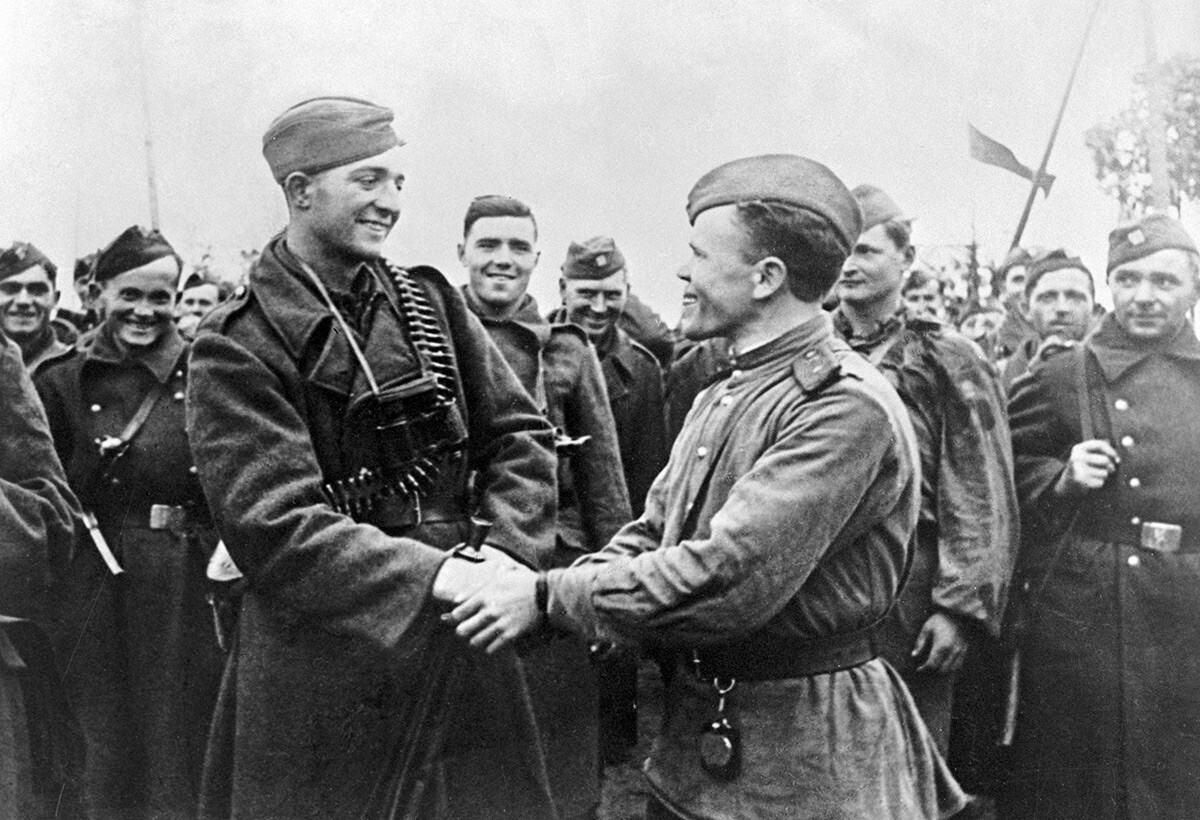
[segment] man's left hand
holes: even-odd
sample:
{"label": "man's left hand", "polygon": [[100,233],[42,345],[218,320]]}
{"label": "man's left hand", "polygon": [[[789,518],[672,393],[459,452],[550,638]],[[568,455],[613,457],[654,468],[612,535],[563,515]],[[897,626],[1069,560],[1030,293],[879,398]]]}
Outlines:
{"label": "man's left hand", "polygon": [[926,621],[917,637],[912,653],[913,658],[926,658],[916,670],[920,672],[931,672],[941,674],[952,674],[960,669],[969,646],[969,637],[966,629],[956,617],[942,612],[935,612]]}
{"label": "man's left hand", "polygon": [[485,649],[488,654],[493,654],[510,645],[520,637],[535,630],[540,624],[542,614],[536,604],[536,573],[524,567],[517,565],[497,573],[492,579],[443,618],[456,626],[456,634],[469,641],[472,647]]}

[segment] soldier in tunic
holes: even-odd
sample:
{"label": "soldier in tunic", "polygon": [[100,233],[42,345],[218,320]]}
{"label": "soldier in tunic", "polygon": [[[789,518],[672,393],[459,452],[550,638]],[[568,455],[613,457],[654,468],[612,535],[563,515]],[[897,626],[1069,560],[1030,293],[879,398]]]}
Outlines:
{"label": "soldier in tunic", "polygon": [[[558,458],[558,530],[554,566],[567,566],[583,555],[599,550],[632,516],[621,465],[617,433],[600,363],[587,335],[576,325],[551,323],[541,317],[536,301],[526,291],[539,257],[536,220],[526,204],[510,197],[492,195],[476,198],[467,209],[458,255],[470,278],[462,291],[468,307],[477,315],[522,383],[556,430]],[[597,671],[589,660],[589,647],[572,636],[561,636],[525,654],[537,720],[546,750],[547,767],[561,818],[592,818],[599,803]]]}
{"label": "soldier in tunic", "polygon": [[1015,771],[1000,802],[1005,818],[1172,818],[1192,816],[1200,804],[1200,577],[1200,425],[1193,410],[1200,404],[1200,344],[1188,316],[1200,293],[1200,258],[1193,240],[1179,222],[1164,215],[1151,215],[1111,231],[1106,275],[1115,308],[1083,343],[1039,363],[1015,383],[1010,405],[1017,474],[1025,530],[1019,569],[1021,680],[1014,749]]}
{"label": "soldier in tunic", "polygon": [[998,634],[1019,534],[1010,440],[1002,393],[994,373],[974,345],[938,322],[906,315],[901,303],[900,286],[914,254],[908,222],[894,201],[876,186],[862,185],[853,190],[864,214],[863,230],[845,264],[837,288],[841,303],[834,315],[834,328],[853,348],[882,370],[898,391],[911,416],[921,451],[922,507],[914,560],[904,589],[886,624],[884,657],[901,673],[943,755],[948,751],[954,683],[969,647]]}
{"label": "soldier in tunic", "polygon": [[90,816],[100,818],[183,816],[195,808],[208,727],[223,666],[206,601],[205,567],[217,540],[191,457],[185,431],[184,407],[188,346],[176,331],[171,316],[181,261],[160,233],[134,226],[117,237],[98,257],[94,273],[106,319],[97,332],[43,365],[35,378],[59,456],[86,511],[90,538],[77,549],[62,593],[66,686],[78,712],[87,742],[85,796]]}
{"label": "soldier in tunic", "polygon": [[[555,462],[551,429],[459,292],[431,267],[400,269],[381,258],[382,245],[398,218],[406,163],[390,109],[352,98],[324,97],[294,105],[274,120],[263,137],[263,154],[288,203],[289,221],[253,264],[245,291],[208,315],[194,344],[188,405],[190,441],[225,543],[246,584],[234,651],[223,684],[205,771],[202,815],[239,818],[424,817],[435,818],[554,817],[544,760],[521,667],[513,654],[491,659],[468,658],[439,620],[443,600],[521,565],[540,566],[553,555]],[[491,521],[490,531],[470,530],[469,515]],[[469,537],[487,541],[477,550],[459,548]]]}
{"label": "soldier in tunic", "polygon": [[994,361],[1001,367],[1019,348],[1025,341],[1037,335],[1026,313],[1025,288],[1030,264],[1034,257],[1034,253],[1024,248],[1017,247],[1010,250],[1005,259],[995,272],[993,280],[1005,310],[1005,317],[997,330],[992,352]]}
{"label": "soldier in tunic", "polygon": [[653,794],[648,818],[945,818],[965,802],[894,670],[878,657],[872,632],[898,593],[920,504],[919,459],[914,432],[901,401],[884,377],[836,339],[821,303],[859,233],[862,215],[849,191],[825,166],[797,156],[773,155],[734,161],[703,176],[688,197],[692,257],[678,273],[685,283],[682,329],[690,339],[723,336],[732,344],[734,370],[702,392],[640,519],[625,527],[604,550],[564,570],[507,573],[464,600],[451,615],[464,639],[491,652],[543,622],[595,639],[634,642],[652,638],[676,648],[678,669],[668,689],[664,729],[644,769]]}
{"label": "soldier in tunic", "polygon": [[[641,516],[651,484],[665,464],[670,446],[666,436],[662,373],[656,356],[632,337],[621,324],[632,300],[625,258],[611,237],[597,236],[580,243],[570,243],[559,284],[563,304],[550,318],[568,321],[583,329],[599,351],[620,446],[620,459],[635,518]],[[636,654],[615,652],[606,656],[601,666],[601,747],[605,764],[621,763],[637,742],[637,663]]]}
{"label": "soldier in tunic", "polygon": [[19,241],[0,254],[0,330],[19,346],[26,366],[32,374],[44,361],[65,351],[69,346],[59,339],[51,319],[59,298],[55,284],[57,267],[33,245]]}

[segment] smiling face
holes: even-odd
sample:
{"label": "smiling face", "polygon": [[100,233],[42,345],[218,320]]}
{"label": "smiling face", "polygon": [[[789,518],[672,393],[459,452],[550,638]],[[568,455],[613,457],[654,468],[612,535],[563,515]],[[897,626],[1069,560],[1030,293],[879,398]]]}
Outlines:
{"label": "smiling face", "polygon": [[[304,235],[305,243],[325,257],[352,264],[381,256],[384,242],[398,219],[400,211],[400,191],[405,179],[400,160],[400,146],[378,155],[328,170],[304,179],[294,197],[293,222]],[[305,177],[301,173],[292,177]]]}
{"label": "smiling face", "polygon": [[583,329],[594,342],[604,337],[609,330],[615,326],[624,310],[629,294],[628,273],[622,269],[604,278],[597,280],[575,279],[560,279],[560,290],[569,321]]}
{"label": "smiling face", "polygon": [[48,271],[39,264],[0,281],[0,326],[7,335],[19,343],[32,339],[41,334],[50,321],[50,315],[59,298]]}
{"label": "smiling face", "polygon": [[473,223],[458,250],[459,260],[468,271],[469,287],[489,315],[500,317],[512,315],[526,292],[531,275],[537,264],[540,255],[536,248],[536,229],[532,218],[513,216],[480,217]]}
{"label": "smiling face", "polygon": [[894,297],[899,293],[905,271],[912,262],[911,246],[899,249],[887,232],[887,224],[883,223],[870,228],[859,236],[850,255],[844,263],[841,276],[836,286],[836,293],[840,300],[852,306],[864,308]]}
{"label": "smiling face", "polygon": [[1183,250],[1168,248],[1115,267],[1108,275],[1108,283],[1113,299],[1114,320],[1135,340],[1149,343],[1172,338],[1183,326],[1199,295],[1197,281],[1196,260]]}
{"label": "smiling face", "polygon": [[1042,340],[1053,334],[1071,340],[1080,340],[1085,336],[1090,326],[1093,303],[1090,274],[1078,268],[1064,268],[1043,274],[1035,282],[1028,299],[1028,316]]}
{"label": "smiling face", "polygon": [[696,217],[690,242],[691,258],[676,274],[686,283],[680,325],[683,336],[692,340],[723,336],[735,340],[754,314],[754,264],[745,260],[749,236],[736,216],[735,205],[708,208]]}
{"label": "smiling face", "polygon": [[106,316],[105,322],[112,330],[113,336],[122,347],[133,349],[146,349],[154,346],[168,333],[173,321],[175,290],[179,274],[178,260],[171,256],[165,256],[140,267],[118,274],[102,283],[98,301]]}

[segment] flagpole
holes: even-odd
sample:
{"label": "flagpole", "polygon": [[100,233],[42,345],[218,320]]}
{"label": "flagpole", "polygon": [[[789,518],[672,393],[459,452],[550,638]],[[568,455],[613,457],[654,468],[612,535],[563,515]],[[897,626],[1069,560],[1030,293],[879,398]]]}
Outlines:
{"label": "flagpole", "polygon": [[1078,69],[1080,65],[1096,19],[1103,0],[1096,0],[1088,20],[1054,123],[1042,160],[1031,182],[1031,187],[1010,247],[1014,248],[1019,245],[1034,203],[1041,179],[1046,172],[1052,151],[1070,96]]}
{"label": "flagpole", "polygon": [[143,26],[142,22],[143,10],[142,1],[135,2],[135,40],[138,58],[140,87],[145,129],[144,142],[145,149],[149,204],[151,227],[156,230],[160,229],[158,197],[152,139],[152,126],[147,74],[145,50],[143,39]]}

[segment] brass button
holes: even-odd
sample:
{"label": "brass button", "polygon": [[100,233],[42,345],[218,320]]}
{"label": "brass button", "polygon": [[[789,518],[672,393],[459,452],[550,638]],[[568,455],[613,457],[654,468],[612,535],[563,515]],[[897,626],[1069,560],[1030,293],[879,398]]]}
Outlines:
{"label": "brass button", "polygon": [[1131,525],[1135,526],[1139,526],[1142,522],[1139,516],[1135,516],[1130,519]]}
{"label": "brass button", "polygon": [[1141,482],[1139,478],[1134,477],[1129,480],[1128,484],[1132,488],[1138,488],[1141,486]]}
{"label": "brass button", "polygon": [[1121,445],[1127,448],[1133,446],[1134,440],[1132,436],[1126,435],[1121,440]]}
{"label": "brass button", "polygon": [[1129,404],[1127,400],[1123,399],[1117,399],[1114,403],[1114,408],[1119,411],[1124,411],[1129,409]]}
{"label": "brass button", "polygon": [[1140,559],[1138,555],[1132,555],[1127,558],[1127,562],[1128,566],[1132,567],[1136,567],[1140,565]]}
{"label": "brass button", "polygon": [[719,403],[723,406],[727,406],[733,402],[733,396],[726,395],[721,398]]}
{"label": "brass button", "polygon": [[91,412],[96,413],[101,412],[101,405],[97,404],[92,404],[90,407]]}
{"label": "brass button", "polygon": [[174,400],[178,401],[182,401],[184,398],[184,391],[176,391],[173,396]]}
{"label": "brass button", "polygon": [[708,448],[704,446],[701,446],[697,448],[696,454],[698,458],[703,458],[707,456],[708,452]]}
{"label": "brass button", "polygon": [[191,465],[188,469],[189,474],[194,475],[198,475],[198,469],[195,465]]}

